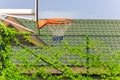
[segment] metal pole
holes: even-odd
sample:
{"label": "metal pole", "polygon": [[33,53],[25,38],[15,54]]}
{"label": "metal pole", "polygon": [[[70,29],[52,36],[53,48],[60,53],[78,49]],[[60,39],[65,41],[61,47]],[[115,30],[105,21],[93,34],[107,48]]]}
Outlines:
{"label": "metal pole", "polygon": [[38,10],[38,0],[35,0],[35,19],[37,23],[37,30],[39,35],[40,35],[40,31],[38,27],[39,27],[38,22],[39,19],[37,18],[39,17],[38,12],[39,8]]}
{"label": "metal pole", "polygon": [[87,68],[86,66],[87,74],[87,78],[89,75],[89,56],[90,52],[89,49],[90,51],[89,44],[89,36],[87,36],[86,39],[86,54],[87,52],[86,64]]}
{"label": "metal pole", "polygon": [[35,21],[37,20],[36,17],[37,16],[36,11],[37,9],[36,8],[37,0],[35,0],[35,17],[34,15]]}
{"label": "metal pole", "polygon": [[[6,45],[4,41],[4,35],[5,37],[4,33],[4,29],[0,34],[3,39],[2,38],[3,42],[3,43],[0,44],[0,61],[2,65],[0,69],[0,75],[2,75],[2,73],[1,73],[4,68],[5,68],[5,64],[3,63],[5,63],[5,59],[2,54],[4,53],[1,52],[2,50],[5,51],[5,45]],[[7,58],[7,57],[6,56],[6,58]]]}

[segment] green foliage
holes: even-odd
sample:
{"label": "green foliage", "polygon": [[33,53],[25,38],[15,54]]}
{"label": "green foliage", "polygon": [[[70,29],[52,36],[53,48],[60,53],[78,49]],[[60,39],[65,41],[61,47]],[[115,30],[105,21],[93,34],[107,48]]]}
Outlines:
{"label": "green foliage", "polygon": [[[84,43],[80,45],[82,46],[68,46],[70,45],[65,42],[65,44],[64,46],[56,47],[45,46],[35,47],[26,46],[20,43],[18,39],[18,35],[22,36],[28,41],[31,34],[30,33],[22,32],[18,32],[17,30],[10,28],[9,28],[2,24],[4,23],[0,23],[0,80],[36,80],[40,79],[47,80],[91,80],[95,79],[118,80],[120,79],[120,55],[120,51],[113,51],[108,48],[106,48],[104,44],[100,41],[96,40],[92,40],[88,37],[86,37],[87,41],[83,42]],[[17,46],[12,46],[11,41],[13,41],[16,45]]]}

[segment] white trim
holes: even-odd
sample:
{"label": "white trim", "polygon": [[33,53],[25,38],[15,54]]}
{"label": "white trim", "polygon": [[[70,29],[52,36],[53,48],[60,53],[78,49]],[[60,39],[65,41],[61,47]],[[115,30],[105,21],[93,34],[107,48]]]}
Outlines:
{"label": "white trim", "polygon": [[1,13],[0,14],[0,15],[9,16],[11,17],[24,19],[34,21],[33,19],[29,18],[22,17],[18,16],[12,15]]}
{"label": "white trim", "polygon": [[10,14],[21,15],[34,15],[34,13],[35,15],[34,10],[30,9],[0,9],[0,13]]}

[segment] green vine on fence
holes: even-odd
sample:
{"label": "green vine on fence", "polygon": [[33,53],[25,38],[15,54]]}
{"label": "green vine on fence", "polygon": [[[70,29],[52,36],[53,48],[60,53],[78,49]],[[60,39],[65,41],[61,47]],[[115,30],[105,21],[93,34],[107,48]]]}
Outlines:
{"label": "green vine on fence", "polygon": [[[90,36],[86,36],[86,41],[85,41],[79,46],[69,46],[69,44],[65,42],[65,45],[63,46],[57,47],[45,46],[33,47],[24,45],[19,42],[18,35],[21,36],[22,36],[27,40],[25,41],[29,41],[30,34],[31,36],[32,34],[31,33],[21,32],[19,32],[15,29],[6,27],[1,21],[0,23],[0,80],[38,80],[36,79],[55,80],[92,80],[96,78],[99,79],[103,79],[118,80],[120,79],[119,75],[120,76],[120,51],[113,51],[108,49],[101,41],[97,40],[93,40],[88,37]],[[11,42],[13,42],[17,45],[12,46]],[[106,53],[105,50],[109,50],[110,53]]]}

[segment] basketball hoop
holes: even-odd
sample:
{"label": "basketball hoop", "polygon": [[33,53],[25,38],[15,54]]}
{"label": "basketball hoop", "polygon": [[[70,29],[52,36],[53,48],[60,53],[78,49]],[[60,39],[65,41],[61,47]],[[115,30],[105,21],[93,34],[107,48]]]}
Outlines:
{"label": "basketball hoop", "polygon": [[60,41],[60,43],[62,39],[63,41],[63,37],[65,33],[71,25],[73,22],[73,20],[72,19],[64,18],[52,18],[54,19],[41,20],[37,23],[39,23],[39,29],[40,29],[46,25],[47,27],[48,25],[49,32],[50,30],[52,37],[53,35],[53,41]]}
{"label": "basketball hoop", "polygon": [[47,22],[49,24],[68,24],[73,23],[73,20],[72,19],[64,18],[54,18],[52,19],[48,19]]}

